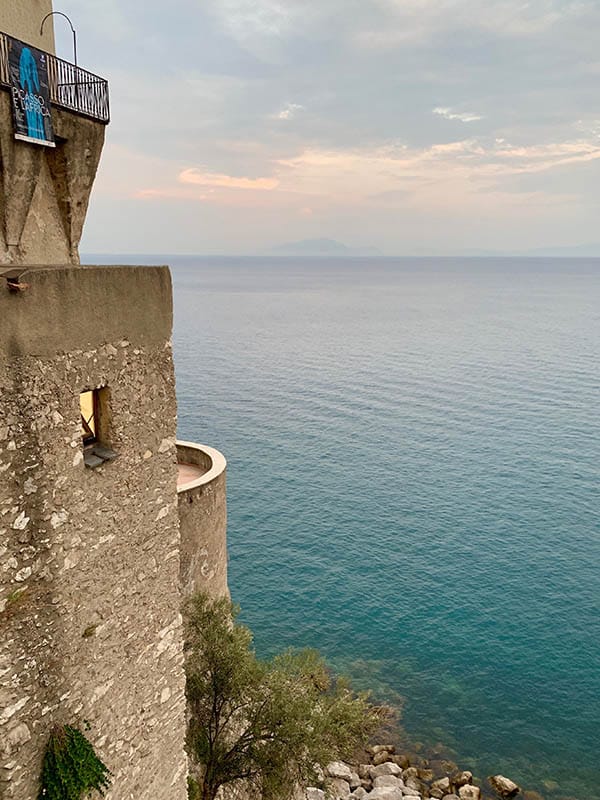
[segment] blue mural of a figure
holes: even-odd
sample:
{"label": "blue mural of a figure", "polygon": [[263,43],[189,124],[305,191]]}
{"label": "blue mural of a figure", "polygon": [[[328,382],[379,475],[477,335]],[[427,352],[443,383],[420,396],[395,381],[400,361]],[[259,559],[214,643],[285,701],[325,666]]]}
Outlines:
{"label": "blue mural of a figure", "polygon": [[29,136],[36,139],[46,139],[43,109],[39,97],[40,84],[36,62],[31,52],[27,47],[23,47],[19,63],[19,79],[21,87],[25,92],[24,103]]}

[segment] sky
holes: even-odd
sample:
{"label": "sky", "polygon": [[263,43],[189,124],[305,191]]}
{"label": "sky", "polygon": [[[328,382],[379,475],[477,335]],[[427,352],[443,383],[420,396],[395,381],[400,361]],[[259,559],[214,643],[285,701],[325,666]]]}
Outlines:
{"label": "sky", "polygon": [[[78,32],[79,64],[110,80],[112,118],[80,249],[90,253],[264,253],[282,243],[310,238],[333,238],[351,247],[375,247],[387,255],[523,250],[600,242],[600,0],[185,0],[55,0],[54,8],[70,15]],[[64,20],[55,17],[58,54],[72,61],[70,32]]]}

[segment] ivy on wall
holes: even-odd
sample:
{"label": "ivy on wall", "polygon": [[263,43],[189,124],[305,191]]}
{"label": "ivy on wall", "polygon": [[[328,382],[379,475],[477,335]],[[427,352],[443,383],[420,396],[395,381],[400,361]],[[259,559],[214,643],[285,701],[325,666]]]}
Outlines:
{"label": "ivy on wall", "polygon": [[94,790],[103,796],[110,783],[110,772],[104,763],[98,758],[92,745],[78,729],[69,725],[62,725],[54,728],[51,732],[43,760],[38,800],[80,800]]}

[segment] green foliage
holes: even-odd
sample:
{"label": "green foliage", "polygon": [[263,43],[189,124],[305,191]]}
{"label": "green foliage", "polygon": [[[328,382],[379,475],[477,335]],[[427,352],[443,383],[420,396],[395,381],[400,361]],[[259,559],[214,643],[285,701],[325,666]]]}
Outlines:
{"label": "green foliage", "polygon": [[103,796],[110,783],[110,772],[96,754],[92,745],[79,730],[69,725],[55,727],[51,732],[44,756],[41,775],[41,787],[37,800],[81,800],[95,790]]}
{"label": "green foliage", "polygon": [[283,800],[291,796],[297,783],[306,784],[317,780],[315,766],[339,758],[349,758],[359,744],[363,744],[382,722],[380,710],[369,704],[367,694],[354,695],[346,681],[332,677],[323,659],[314,650],[288,651],[268,662],[258,660],[252,646],[252,636],[249,630],[234,621],[239,610],[226,600],[212,602],[203,594],[194,597],[186,607],[187,693],[191,716],[188,737],[188,750],[202,768],[199,790],[190,795],[203,800],[213,800],[220,786],[237,781],[245,781],[255,787],[264,798]]}
{"label": "green foliage", "polygon": [[11,592],[7,597],[4,609],[0,614],[0,619],[9,619],[23,609],[28,599],[28,591],[26,587],[21,587]]}

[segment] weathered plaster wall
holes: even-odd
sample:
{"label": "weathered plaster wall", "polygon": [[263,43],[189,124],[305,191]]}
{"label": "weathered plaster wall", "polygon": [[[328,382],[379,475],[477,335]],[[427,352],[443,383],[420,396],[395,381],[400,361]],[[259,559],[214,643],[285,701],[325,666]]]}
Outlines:
{"label": "weathered plaster wall", "polygon": [[52,118],[56,141],[55,149],[14,140],[11,105],[9,92],[0,90],[0,265],[57,264],[80,263],[78,250],[92,187],[100,159],[105,136],[105,125],[53,107]]}
{"label": "weathered plaster wall", "polygon": [[0,31],[11,35],[33,45],[39,49],[54,53],[55,49],[53,18],[48,19],[44,25],[43,36],[40,36],[40,25],[46,14],[52,11],[52,0],[0,0]]}
{"label": "weathered plaster wall", "polygon": [[[184,800],[186,793],[185,727],[179,583],[179,534],[175,453],[176,407],[171,345],[171,286],[166,268],[118,268],[80,267],[30,270],[21,277],[30,287],[22,293],[11,293],[0,282],[0,797],[36,800],[40,764],[49,729],[55,723],[90,721],[90,738],[114,775],[110,800]],[[79,409],[79,391],[104,385],[110,386],[112,419],[110,443],[120,456],[93,471],[83,465]]]}
{"label": "weathered plaster wall", "polygon": [[184,598],[198,591],[206,592],[213,598],[228,596],[226,527],[227,523],[226,496],[226,460],[220,452],[212,448],[187,442],[177,442],[178,461],[196,465],[205,473],[199,479],[178,488],[178,499],[181,539],[181,585]]}

